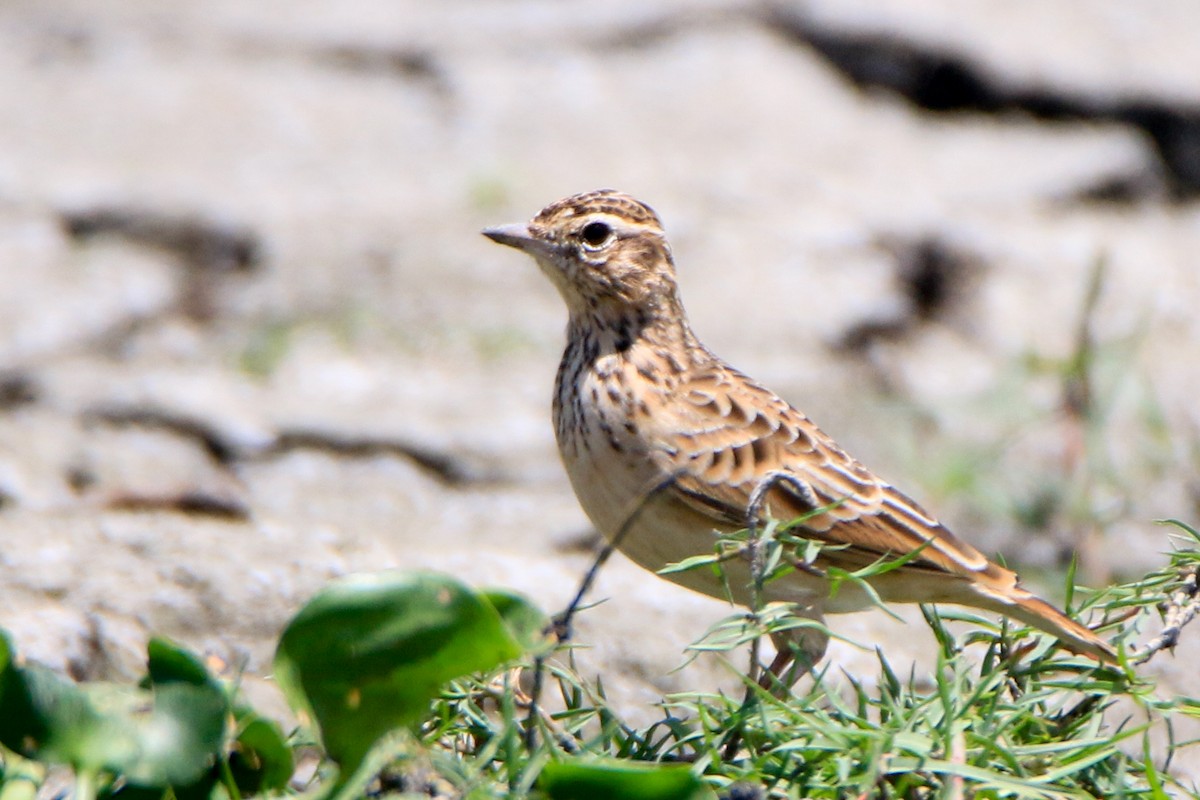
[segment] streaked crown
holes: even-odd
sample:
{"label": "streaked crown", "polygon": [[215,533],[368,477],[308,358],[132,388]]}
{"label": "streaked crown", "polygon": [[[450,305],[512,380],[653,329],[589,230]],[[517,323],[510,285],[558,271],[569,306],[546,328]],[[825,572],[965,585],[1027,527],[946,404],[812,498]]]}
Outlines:
{"label": "streaked crown", "polygon": [[559,227],[572,219],[577,219],[594,215],[609,215],[634,225],[649,226],[661,233],[662,225],[656,213],[647,205],[627,194],[612,189],[602,189],[578,194],[556,201],[545,208],[533,219],[534,224],[551,228]]}

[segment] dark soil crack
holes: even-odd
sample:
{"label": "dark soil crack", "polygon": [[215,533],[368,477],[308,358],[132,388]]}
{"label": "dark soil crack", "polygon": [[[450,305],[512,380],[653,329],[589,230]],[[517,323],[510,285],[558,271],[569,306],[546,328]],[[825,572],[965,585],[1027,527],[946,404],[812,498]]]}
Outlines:
{"label": "dark soil crack", "polygon": [[[935,114],[968,113],[999,115],[1024,114],[1037,120],[1049,122],[1091,122],[1129,126],[1143,133],[1152,145],[1156,163],[1146,170],[1159,173],[1169,199],[1178,203],[1200,196],[1200,105],[1171,102],[1164,98],[1124,96],[1118,93],[1076,92],[1039,85],[1026,85],[1000,76],[963,54],[891,34],[852,32],[831,28],[794,9],[775,6],[762,16],[769,29],[816,52],[859,89],[891,91],[922,111]],[[1153,182],[1138,174],[1118,180],[1119,191],[1084,190],[1083,198],[1109,201],[1153,199]],[[1115,178],[1105,178],[1104,187],[1112,186]]]}

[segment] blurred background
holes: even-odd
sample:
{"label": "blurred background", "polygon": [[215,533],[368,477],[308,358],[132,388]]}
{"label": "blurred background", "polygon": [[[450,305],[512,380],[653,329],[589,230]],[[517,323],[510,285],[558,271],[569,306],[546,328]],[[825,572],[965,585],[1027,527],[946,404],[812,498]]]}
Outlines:
{"label": "blurred background", "polygon": [[[558,464],[548,412],[566,311],[532,263],[479,237],[481,226],[526,220],[553,199],[590,188],[617,187],[650,203],[667,224],[693,326],[710,347],[799,406],[848,448],[988,553],[1000,553],[1043,593],[1061,600],[1065,568],[1078,553],[1081,582],[1096,586],[1158,566],[1171,543],[1156,518],[1200,518],[1198,313],[1200,235],[1200,6],[1166,0],[1056,4],[1011,0],[958,4],[885,0],[778,3],[518,0],[211,2],[112,0],[7,0],[0,9],[0,615],[22,652],[81,679],[137,676],[147,635],[164,633],[248,667],[248,686],[284,713],[264,677],[278,628],[329,577],[359,570],[422,566],[525,591],[550,611],[567,603],[596,545]],[[678,672],[684,648],[729,609],[613,560],[580,624],[581,661],[633,715],[652,716],[663,692],[735,684],[722,664],[702,660]],[[927,670],[933,641],[913,610],[907,626],[876,612],[833,621],[838,632]],[[1165,690],[1200,692],[1198,637],[1186,631],[1179,661],[1155,660]],[[838,667],[874,675],[874,652],[839,642],[829,656]]]}

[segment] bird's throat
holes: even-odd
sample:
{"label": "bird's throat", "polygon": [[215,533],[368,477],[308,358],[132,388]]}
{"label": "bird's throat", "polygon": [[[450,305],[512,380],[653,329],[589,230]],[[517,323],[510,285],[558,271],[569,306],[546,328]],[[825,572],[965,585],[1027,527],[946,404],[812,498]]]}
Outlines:
{"label": "bird's throat", "polygon": [[567,327],[568,349],[576,349],[584,361],[593,361],[604,356],[628,354],[637,348],[646,347],[682,352],[698,343],[682,313],[664,313],[659,309],[620,309],[593,308],[572,313]]}

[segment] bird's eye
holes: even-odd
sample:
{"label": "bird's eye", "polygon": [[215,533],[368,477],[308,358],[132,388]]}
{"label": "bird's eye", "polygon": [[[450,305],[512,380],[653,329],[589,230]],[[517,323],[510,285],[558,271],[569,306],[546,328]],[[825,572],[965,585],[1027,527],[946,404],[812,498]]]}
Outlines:
{"label": "bird's eye", "polygon": [[599,221],[589,223],[583,227],[580,233],[583,243],[591,248],[597,248],[604,244],[610,237],[612,233],[612,228],[607,224]]}

